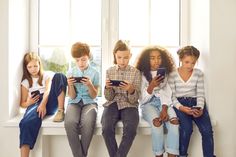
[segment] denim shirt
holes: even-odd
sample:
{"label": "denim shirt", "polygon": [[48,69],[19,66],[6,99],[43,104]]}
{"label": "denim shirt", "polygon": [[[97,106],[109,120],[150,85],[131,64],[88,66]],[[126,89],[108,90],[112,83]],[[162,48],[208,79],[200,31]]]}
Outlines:
{"label": "denim shirt", "polygon": [[[76,97],[73,99],[69,98],[69,104],[74,104],[80,102],[82,100],[84,105],[88,104],[92,104],[97,103],[94,101],[96,100],[91,98],[88,91],[88,87],[87,86],[82,84],[83,83],[74,83],[75,88],[76,92]],[[91,81],[94,86],[99,86],[99,72],[89,65],[87,69],[83,71],[82,72],[79,68],[75,67],[68,71],[68,76],[78,77],[82,77],[82,76],[90,78]]]}

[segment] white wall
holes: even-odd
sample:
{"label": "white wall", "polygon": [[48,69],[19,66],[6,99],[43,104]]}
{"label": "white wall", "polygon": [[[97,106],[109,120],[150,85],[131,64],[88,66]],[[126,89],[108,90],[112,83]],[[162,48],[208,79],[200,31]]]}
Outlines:
{"label": "white wall", "polygon": [[[199,66],[204,69],[206,78],[207,96],[211,117],[217,121],[217,125],[214,129],[215,133],[215,151],[218,157],[232,157],[236,155],[235,132],[236,127],[234,121],[236,118],[236,82],[235,84],[236,70],[233,68],[236,67],[236,17],[236,0],[191,0],[190,29],[189,43],[199,48],[202,53],[199,63]],[[0,7],[0,71],[1,75],[0,88],[0,121],[6,121],[9,117],[9,105],[13,107],[18,100],[19,83],[14,80],[20,81],[21,71],[21,59],[28,46],[28,23],[27,19],[28,15],[28,0],[0,0]],[[2,142],[0,144],[0,157],[12,157],[19,156],[18,141],[19,128],[6,128],[0,127],[0,138]],[[131,150],[130,157],[135,156],[151,156],[151,145],[150,136],[138,136]],[[57,138],[53,137],[49,139],[51,152],[51,157],[56,156],[68,156],[70,152],[67,141],[65,136],[61,136]],[[95,136],[91,146],[91,155],[104,156],[107,154],[105,147],[100,147],[105,145],[101,137]],[[198,135],[192,138],[190,151],[193,157],[203,156],[199,153],[201,147],[200,142],[200,138],[198,133],[193,133]],[[16,56],[15,61],[11,56]],[[57,151],[62,149],[64,151]]]}
{"label": "white wall", "polygon": [[[199,66],[204,69],[206,81],[207,95],[207,100],[209,107],[211,118],[217,121],[217,125],[214,129],[215,141],[215,151],[218,157],[228,157],[235,156],[236,150],[236,145],[234,141],[236,140],[235,131],[236,127],[233,119],[236,119],[236,85],[235,81],[236,73],[235,66],[236,68],[236,17],[235,19],[236,11],[236,0],[191,0],[191,12],[190,43],[200,49],[202,55],[199,62]],[[198,144],[197,147],[201,147]]]}
{"label": "white wall", "polygon": [[236,139],[235,132],[236,126],[234,120],[236,117],[236,82],[235,84],[236,72],[235,68],[236,66],[236,26],[236,0],[211,0],[210,13],[210,51],[209,66],[210,70],[209,74],[210,78],[209,87],[209,92],[210,94],[209,101],[212,105],[211,110],[212,115],[217,118],[216,138],[216,149],[218,156],[227,157],[235,156],[236,152],[236,143],[234,142]]}
{"label": "white wall", "polygon": [[[19,102],[20,83],[22,72],[21,62],[23,55],[27,50],[29,46],[28,41],[28,4],[28,0],[1,0],[0,3],[0,51],[0,70],[1,76],[0,87],[0,122],[7,120],[17,112],[17,106]],[[10,157],[19,156],[19,151],[18,146],[19,144],[18,140],[19,128],[12,129],[4,128],[0,125],[0,138],[2,142],[0,144],[0,157],[4,157],[8,156]]]}

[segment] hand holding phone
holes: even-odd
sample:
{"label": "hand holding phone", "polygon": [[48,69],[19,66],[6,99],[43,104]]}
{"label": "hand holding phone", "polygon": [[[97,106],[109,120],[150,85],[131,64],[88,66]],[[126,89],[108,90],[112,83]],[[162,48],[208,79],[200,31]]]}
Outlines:
{"label": "hand holding phone", "polygon": [[124,81],[118,80],[110,80],[111,84],[111,86],[120,86],[121,83],[125,83],[126,84]]}
{"label": "hand holding phone", "polygon": [[38,90],[34,91],[32,91],[31,94],[32,99],[33,98],[37,96],[38,95],[40,95],[40,91]]}
{"label": "hand holding phone", "polygon": [[194,109],[201,110],[201,107],[196,106],[192,106],[191,109],[193,110]]}
{"label": "hand holding phone", "polygon": [[73,77],[77,84],[78,83],[83,83],[81,81],[83,80],[81,79],[86,79],[86,77]]}

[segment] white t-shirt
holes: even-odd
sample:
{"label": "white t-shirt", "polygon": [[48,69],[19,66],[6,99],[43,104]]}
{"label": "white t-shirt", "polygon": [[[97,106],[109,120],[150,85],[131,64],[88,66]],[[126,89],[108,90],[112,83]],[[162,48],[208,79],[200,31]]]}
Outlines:
{"label": "white t-shirt", "polygon": [[32,87],[29,88],[29,83],[27,79],[24,79],[21,83],[21,85],[25,87],[27,90],[28,88],[28,93],[30,97],[31,95],[30,93],[33,91],[39,90],[41,95],[43,93],[45,92],[45,86],[46,80],[50,79],[48,78],[53,78],[54,74],[54,73],[50,71],[45,71],[43,75],[42,86],[38,84],[38,79],[40,78],[32,78],[33,82]]}

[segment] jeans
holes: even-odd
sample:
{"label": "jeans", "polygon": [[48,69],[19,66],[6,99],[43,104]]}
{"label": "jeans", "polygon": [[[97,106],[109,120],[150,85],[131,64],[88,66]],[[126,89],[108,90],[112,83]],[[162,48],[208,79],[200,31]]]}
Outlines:
{"label": "jeans", "polygon": [[[180,156],[184,156],[183,157],[188,155],[187,150],[188,152],[189,143],[193,129],[192,121],[194,121],[198,128],[201,134],[202,138],[202,142],[203,156],[206,157],[213,157],[214,155],[214,149],[213,132],[211,123],[209,115],[207,110],[206,107],[203,110],[203,115],[197,118],[194,117],[190,115],[188,115],[176,109],[175,110],[178,117],[180,121]],[[196,98],[181,98],[183,97],[177,99],[183,105],[189,107],[196,106],[197,103]]]}
{"label": "jeans", "polygon": [[[33,104],[28,107],[27,108],[25,113],[19,125],[20,129],[20,147],[23,145],[29,145],[31,150],[32,149],[33,149],[42,123],[42,120],[38,115],[37,109],[40,104],[42,99],[37,102],[38,103]],[[48,101],[46,107],[46,115],[53,115],[56,111],[58,106],[58,102],[57,98],[63,90],[65,93],[66,91],[67,80],[66,77],[62,74],[56,73],[58,74],[55,74],[52,80],[52,82],[50,92],[48,97]]]}
{"label": "jeans", "polygon": [[[153,119],[159,117],[160,117],[160,113],[162,109],[162,106],[159,98],[155,97],[153,97],[149,102],[141,106],[143,118],[149,123],[151,127],[152,137],[152,148],[154,155],[161,155],[163,154],[165,150],[170,154],[178,155],[179,153],[179,125],[174,124],[170,123],[170,121],[165,122],[159,127],[154,126],[153,123]],[[168,107],[168,111],[169,119],[177,117],[175,112],[173,108],[172,107]],[[166,139],[164,139],[164,128],[165,126],[168,131],[166,137]],[[166,150],[165,147],[165,142],[166,144]]]}
{"label": "jeans", "polygon": [[[110,157],[126,157],[130,149],[134,139],[136,135],[136,132],[139,121],[139,116],[138,109],[134,107],[131,107],[120,110],[118,110],[117,105],[118,104],[114,103],[110,105],[104,108],[104,109],[101,122],[102,124],[102,134]],[[118,146],[115,137],[115,131],[116,123],[120,120],[121,120],[123,124],[123,134],[120,145]]]}
{"label": "jeans", "polygon": [[97,111],[97,105],[95,104],[88,104],[84,105],[81,100],[79,103],[75,104],[69,104],[66,111],[65,118],[65,128],[70,147],[72,151],[74,157],[86,157],[88,153],[88,149],[92,139],[96,123]]}

